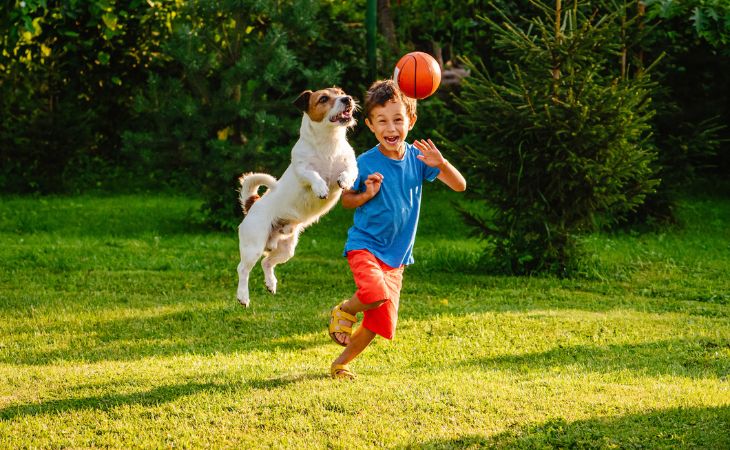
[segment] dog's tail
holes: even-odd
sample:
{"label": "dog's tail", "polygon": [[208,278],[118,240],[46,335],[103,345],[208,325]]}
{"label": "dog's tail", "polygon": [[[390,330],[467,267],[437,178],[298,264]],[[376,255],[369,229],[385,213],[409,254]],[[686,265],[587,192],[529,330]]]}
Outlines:
{"label": "dog's tail", "polygon": [[258,194],[258,190],[261,185],[267,186],[267,189],[272,189],[277,183],[277,179],[270,175],[262,173],[247,173],[242,175],[239,179],[241,186],[239,200],[244,214],[247,214],[251,207],[260,197]]}

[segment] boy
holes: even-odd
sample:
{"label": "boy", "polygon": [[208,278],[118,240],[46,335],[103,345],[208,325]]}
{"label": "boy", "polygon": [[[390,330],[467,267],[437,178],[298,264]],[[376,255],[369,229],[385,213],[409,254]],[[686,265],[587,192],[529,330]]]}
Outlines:
{"label": "boy", "polygon": [[[365,100],[365,123],[380,143],[357,158],[359,174],[352,190],[343,191],[341,202],[344,208],[356,208],[353,225],[349,230],[345,250],[358,290],[351,298],[332,309],[329,327],[330,337],[346,348],[331,366],[330,373],[333,378],[354,378],[354,374],[347,365],[365,349],[378,334],[390,340],[394,336],[404,266],[413,263],[412,252],[418,221],[423,180],[433,181],[436,177],[454,190],[460,192],[466,190],[466,181],[459,171],[446,161],[431,140],[414,141],[413,145],[407,143],[405,138],[416,122],[416,101],[402,94],[393,80],[382,80],[374,83],[367,92]],[[364,316],[362,325],[353,333],[352,328],[360,311]]]}

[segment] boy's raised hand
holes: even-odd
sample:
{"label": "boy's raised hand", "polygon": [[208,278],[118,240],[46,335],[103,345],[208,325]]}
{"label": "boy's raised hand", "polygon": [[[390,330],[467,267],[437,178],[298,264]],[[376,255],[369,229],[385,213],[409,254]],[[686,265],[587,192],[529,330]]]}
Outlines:
{"label": "boy's raised hand", "polygon": [[383,175],[378,172],[376,172],[369,175],[365,181],[366,190],[366,194],[371,198],[375,196],[379,192],[383,179]]}
{"label": "boy's raised hand", "polygon": [[416,140],[412,143],[421,153],[416,157],[430,167],[437,167],[445,163],[445,159],[437,148],[430,139],[426,140],[420,139],[422,140]]}

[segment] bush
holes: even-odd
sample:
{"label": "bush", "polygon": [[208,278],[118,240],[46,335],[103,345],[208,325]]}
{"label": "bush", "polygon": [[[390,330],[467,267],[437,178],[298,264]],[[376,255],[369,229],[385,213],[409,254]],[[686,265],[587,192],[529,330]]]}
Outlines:
{"label": "bush", "polygon": [[658,150],[658,175],[661,180],[656,193],[649,196],[646,201],[630,219],[630,224],[662,224],[675,221],[674,211],[679,192],[686,192],[688,186],[705,177],[720,178],[730,171],[730,130],[727,126],[727,118],[730,114],[730,87],[724,75],[730,71],[730,21],[721,19],[730,15],[730,3],[720,0],[691,0],[679,2],[668,0],[651,0],[646,3],[646,28],[650,30],[639,43],[647,56],[666,55],[654,70],[656,80],[660,85],[652,97],[657,113],[652,121]]}
{"label": "bush", "polygon": [[81,164],[87,166],[97,160],[118,163],[119,133],[126,125],[131,91],[155,65],[153,61],[159,43],[166,35],[163,23],[167,16],[143,0],[134,0],[117,4],[112,0],[50,2],[29,0],[0,8],[0,99],[0,190],[7,192],[54,192],[74,190],[76,168]]}
{"label": "bush", "polygon": [[465,208],[464,214],[483,236],[493,241],[493,255],[502,269],[512,273],[543,271],[564,274],[580,254],[575,237],[604,224],[613,223],[640,204],[657,183],[650,167],[656,155],[650,141],[649,121],[652,116],[649,77],[642,71],[632,78],[615,63],[621,53],[621,12],[592,17],[584,5],[575,4],[574,10],[559,11],[537,2],[543,14],[528,20],[521,27],[505,17],[502,25],[484,18],[497,36],[496,45],[509,59],[509,71],[491,76],[479,61],[464,61],[473,73],[464,83],[458,101],[464,111],[462,138],[452,144],[456,150],[464,151],[471,190],[495,210],[490,217]]}

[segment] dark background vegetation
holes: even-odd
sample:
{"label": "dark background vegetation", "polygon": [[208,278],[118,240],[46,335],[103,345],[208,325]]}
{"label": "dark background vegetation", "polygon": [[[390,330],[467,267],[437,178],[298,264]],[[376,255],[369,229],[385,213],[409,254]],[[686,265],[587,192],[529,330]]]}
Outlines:
{"label": "dark background vegetation", "polygon": [[[0,192],[7,194],[71,194],[85,192],[139,192],[169,190],[203,197],[205,204],[199,216],[214,227],[233,228],[240,220],[235,190],[237,176],[243,171],[265,171],[278,176],[285,166],[298,132],[299,112],[290,104],[302,90],[337,85],[360,99],[371,81],[366,64],[365,1],[262,0],[258,1],[26,0],[3,2],[0,15]],[[591,227],[631,224],[644,226],[671,223],[676,197],[698,180],[723,180],[730,172],[729,133],[730,7],[725,0],[567,2],[411,0],[378,0],[378,77],[389,77],[399,56],[414,49],[434,54],[444,68],[445,82],[436,96],[419,103],[419,118],[413,137],[439,137],[451,160],[466,172],[472,185],[487,185],[495,171],[488,153],[481,160],[463,149],[489,145],[484,127],[495,122],[510,137],[500,148],[515,149],[525,136],[506,132],[517,124],[497,110],[479,117],[479,84],[509,87],[516,71],[530,59],[513,53],[522,38],[517,34],[500,38],[500,27],[519,29],[542,50],[550,52],[551,36],[537,36],[541,24],[549,31],[556,8],[563,9],[553,40],[558,43],[579,32],[576,23],[605,28],[601,33],[587,33],[581,48],[563,48],[561,75],[571,71],[567,64],[600,74],[586,82],[608,93],[613,85],[630,92],[645,91],[647,103],[637,104],[636,118],[629,111],[611,116],[626,123],[597,133],[638,131],[633,140],[616,137],[620,144],[649,154],[640,197],[612,193],[611,207],[587,211],[590,219],[565,230],[565,237]],[[515,252],[508,235],[505,267],[514,273],[541,269],[566,270],[565,257],[527,247]],[[486,219],[492,207],[504,208],[487,191],[475,189],[473,210],[464,214],[482,232],[511,225]],[[567,92],[561,83],[573,82],[567,75],[557,78],[548,58],[544,71],[533,70],[526,84]],[[546,129],[551,139],[560,139],[586,123],[565,121],[563,130],[553,122]],[[358,154],[374,144],[362,125],[350,134]],[[591,198],[576,190],[560,193],[563,204]],[[520,163],[517,152],[506,151],[498,170]],[[619,189],[629,190],[621,172],[605,175]],[[600,160],[584,160],[566,168],[581,173]],[[560,96],[552,96],[550,109],[561,102]],[[590,109],[604,102],[594,95]],[[550,223],[541,215],[532,225]],[[538,239],[544,249],[556,243]],[[588,128],[582,136],[597,136]]]}

